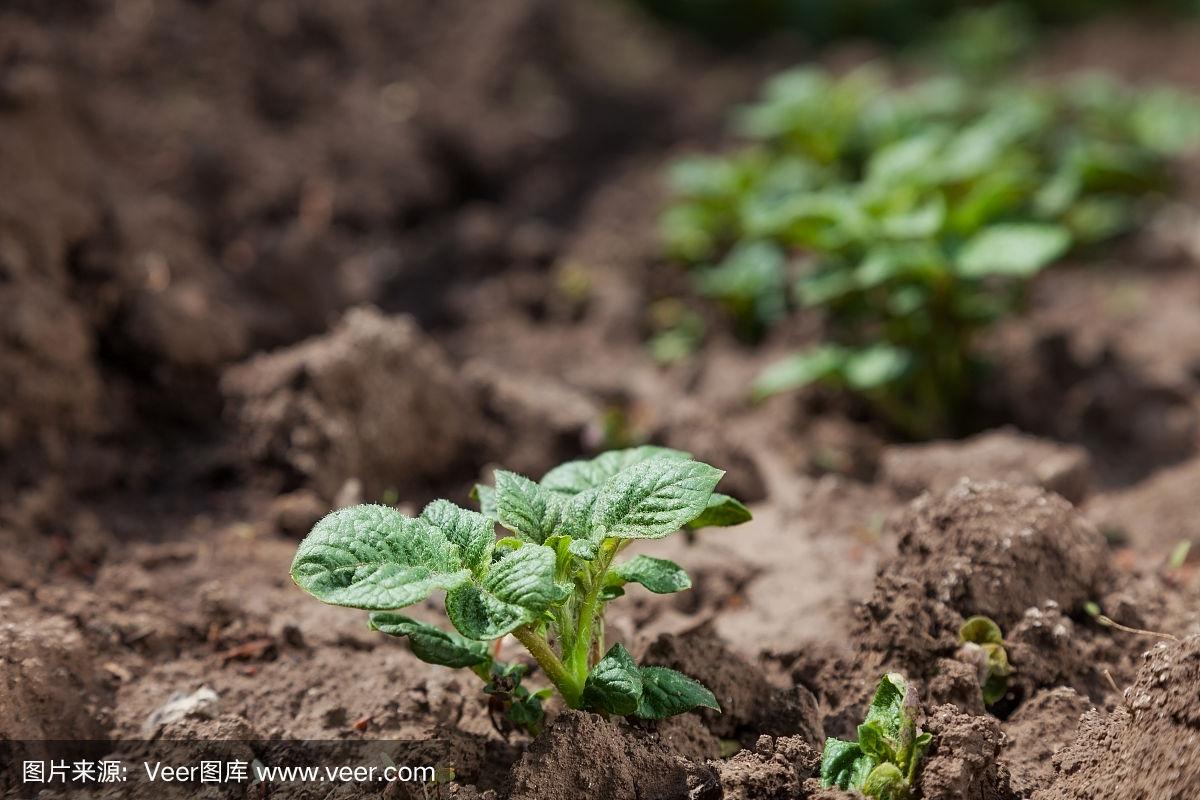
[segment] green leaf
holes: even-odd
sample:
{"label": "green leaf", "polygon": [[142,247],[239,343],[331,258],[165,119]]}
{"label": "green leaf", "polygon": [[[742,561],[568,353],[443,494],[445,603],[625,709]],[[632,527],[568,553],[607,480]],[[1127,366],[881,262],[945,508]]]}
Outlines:
{"label": "green leaf", "polygon": [[888,242],[873,247],[854,271],[854,279],[860,289],[870,289],[892,281],[914,281],[925,283],[938,280],[946,270],[945,258],[940,247],[930,241],[913,241],[909,242]]}
{"label": "green leaf", "polygon": [[480,484],[476,484],[471,492],[471,498],[479,504],[481,513],[491,519],[498,521],[498,514],[496,506],[495,491],[492,487]]}
{"label": "green leaf", "polygon": [[896,759],[896,752],[883,729],[880,722],[876,720],[858,726],[857,731],[859,748],[866,754],[881,762]]}
{"label": "green leaf", "polygon": [[1013,673],[1005,650],[1002,632],[998,625],[988,617],[977,615],[967,619],[959,629],[959,641],[965,645],[977,647],[982,653],[987,665],[987,672],[981,688],[985,704],[990,705],[1001,699],[1007,693],[1008,677]]}
{"label": "green leaf", "polygon": [[621,581],[640,584],[648,590],[657,594],[667,594],[691,589],[692,584],[690,578],[684,570],[672,561],[645,555],[638,555],[632,559],[616,565],[612,569],[610,573]]}
{"label": "green leaf", "polygon": [[942,194],[938,193],[922,204],[908,211],[891,213],[880,221],[885,236],[896,239],[923,239],[933,236],[940,230],[946,219],[947,213],[946,203]]}
{"label": "green leaf", "polygon": [[1003,636],[1000,628],[993,620],[986,616],[976,615],[967,619],[959,629],[959,642],[969,642],[982,645],[986,643],[1003,644]]}
{"label": "green leaf", "polygon": [[643,691],[634,715],[647,719],[663,719],[701,707],[720,711],[720,707],[714,695],[697,681],[671,669],[655,666],[640,667],[643,686]]}
{"label": "green leaf", "polygon": [[541,696],[535,693],[520,697],[514,697],[506,713],[507,718],[517,726],[532,734],[537,732],[544,717]]}
{"label": "green leaf", "polygon": [[635,464],[621,471],[601,487],[592,510],[592,523],[595,530],[603,529],[603,536],[623,539],[651,539],[663,537],[680,529],[704,513],[714,488],[725,472],[702,462],[661,457]]}
{"label": "green leaf", "polygon": [[602,587],[599,596],[599,600],[606,603],[610,601],[625,595],[625,591],[622,586],[611,583]]}
{"label": "green leaf", "polygon": [[555,582],[555,554],[552,549],[539,545],[527,544],[498,560],[483,580],[460,585],[446,593],[446,607],[448,616],[459,632],[471,639],[486,640],[499,638],[521,625],[534,622],[552,605],[565,599],[561,589]]}
{"label": "green leaf", "polygon": [[715,492],[711,496],[704,512],[685,526],[690,530],[695,530],[707,527],[726,527],[738,525],[751,520],[752,516],[748,508],[742,503],[731,496]]}
{"label": "green leaf", "polygon": [[858,742],[847,742],[833,738],[827,739],[821,765],[821,780],[824,787],[835,786],[847,790],[859,790],[871,797],[905,800],[909,797],[918,763],[933,740],[929,734],[917,734],[916,720],[919,710],[915,689],[898,673],[889,673],[880,680],[864,721],[858,728]]}
{"label": "green leaf", "polygon": [[609,713],[623,716],[634,713],[638,708],[643,692],[643,678],[635,662],[623,646],[618,643],[596,664],[587,677],[583,694],[583,701],[589,707]]}
{"label": "green leaf", "polygon": [[837,301],[851,294],[857,287],[853,274],[837,265],[806,276],[796,283],[796,291],[799,301],[806,306],[821,306]]}
{"label": "green leaf", "polygon": [[826,788],[835,786],[844,790],[861,787],[870,773],[878,764],[878,760],[864,753],[857,743],[830,737],[826,739],[821,761],[820,774],[821,785]]}
{"label": "green leaf", "polygon": [[466,638],[457,633],[444,631],[436,627],[399,614],[384,612],[370,614],[369,623],[371,628],[392,636],[408,638],[410,649],[418,658],[428,663],[457,668],[470,667],[488,663],[492,660],[486,644]]}
{"label": "green leaf", "polygon": [[576,495],[586,490],[599,487],[623,470],[635,464],[658,458],[689,460],[693,457],[685,452],[660,446],[644,445],[642,446],[608,451],[594,458],[567,462],[547,472],[540,481],[542,487],[562,494]]}
{"label": "green leaf", "polygon": [[888,673],[881,678],[864,721],[865,726],[877,722],[883,735],[895,741],[899,741],[906,717],[905,704],[908,687],[906,680],[899,673]]}
{"label": "green leaf", "polygon": [[573,538],[568,547],[569,552],[587,560],[594,559],[603,538],[603,531],[597,535],[592,522],[594,509],[600,494],[599,488],[589,488],[571,497],[565,508],[561,525],[563,533]]}
{"label": "green leaf", "polygon": [[909,783],[911,784],[915,782],[916,774],[918,767],[932,743],[933,737],[931,733],[925,732],[916,737],[914,741],[909,760],[908,770],[906,776]]}
{"label": "green leaf", "polygon": [[754,383],[753,391],[756,398],[760,398],[800,388],[816,382],[837,376],[847,356],[846,349],[836,345],[823,345],[796,354],[773,364],[761,373]]}
{"label": "green leaf", "polygon": [[751,241],[738,244],[717,266],[699,272],[695,278],[697,290],[700,294],[724,300],[739,315],[750,316],[758,322],[767,323],[775,322],[786,314],[786,258],[782,250],[773,243]]}
{"label": "green leaf", "polygon": [[987,668],[987,674],[982,686],[981,690],[985,704],[990,705],[995,703],[1005,696],[1008,686],[1008,678],[1013,671],[1007,657],[1007,653],[1003,645],[992,643],[980,645],[983,650],[986,658]]}
{"label": "green leaf", "polygon": [[320,521],[300,544],[291,568],[292,579],[304,590],[326,603],[372,610],[386,610],[406,607],[423,600],[436,589],[454,589],[469,579],[470,571],[465,569],[460,550],[441,530],[424,520],[407,518],[394,508],[378,505],[360,505],[335,511]]}
{"label": "green leaf", "polygon": [[886,145],[873,154],[867,166],[867,182],[891,185],[909,183],[924,184],[937,164],[936,154],[945,144],[945,130],[934,129],[924,131],[905,139]]}
{"label": "green leaf", "polygon": [[881,800],[906,800],[909,796],[909,785],[900,769],[894,763],[881,763],[872,770],[862,784],[862,792],[865,796]]}
{"label": "green leaf", "polygon": [[423,511],[420,518],[434,525],[453,543],[458,546],[464,563],[478,574],[485,571],[491,562],[492,553],[496,543],[494,521],[483,514],[466,510],[444,499],[439,499],[428,504]]}
{"label": "green leaf", "polygon": [[497,516],[503,526],[527,541],[540,544],[557,529],[562,517],[563,505],[559,496],[525,477],[503,470],[495,470],[495,497]]}
{"label": "green leaf", "polygon": [[868,390],[888,385],[901,377],[910,367],[912,360],[911,354],[905,350],[882,342],[850,353],[843,364],[842,370],[846,384],[855,390]]}
{"label": "green leaf", "polygon": [[996,224],[985,228],[965,243],[957,255],[956,263],[959,274],[971,278],[982,278],[994,275],[1016,277],[1030,277],[1065,253],[1071,245],[1071,236],[1063,226],[1031,223]]}

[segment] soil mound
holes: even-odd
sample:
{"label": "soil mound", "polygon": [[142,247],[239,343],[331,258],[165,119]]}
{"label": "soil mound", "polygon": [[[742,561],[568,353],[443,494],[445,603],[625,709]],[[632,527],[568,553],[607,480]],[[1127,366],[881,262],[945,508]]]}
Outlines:
{"label": "soil mound", "polygon": [[712,763],[718,773],[724,800],[784,800],[804,796],[804,782],[817,773],[820,761],[819,753],[800,736],[776,737],[764,736],[758,738],[753,750],[743,750],[726,760]]}
{"label": "soil mound", "polygon": [[387,317],[372,308],[350,310],[330,333],[274,353],[256,357],[227,371],[222,384],[233,414],[244,433],[241,439],[246,455],[254,462],[280,471],[286,484],[311,483],[322,496],[331,500],[349,479],[361,480],[364,497],[377,499],[387,489],[411,488],[424,479],[444,473],[480,434],[480,415],[468,387],[458,378],[445,355],[408,316]]}
{"label": "soil mound", "polygon": [[890,579],[917,581],[925,590],[919,594],[936,600],[964,616],[984,613],[1007,630],[1020,621],[1026,609],[1051,600],[1067,611],[1078,610],[1085,601],[1098,595],[1108,574],[1106,545],[1102,536],[1064,499],[1043,489],[997,483],[962,482],[945,494],[917,499],[895,525],[900,534],[898,556],[882,570],[876,596],[888,591]]}
{"label": "soil mound", "polygon": [[1036,486],[1058,493],[1074,504],[1081,502],[1088,493],[1091,482],[1091,459],[1082,447],[1062,444],[1022,434],[1010,427],[984,433],[959,442],[936,442],[924,444],[894,446],[885,449],[880,461],[880,477],[902,497],[911,498],[925,491],[943,493],[964,478],[980,481],[1000,481],[1015,485]]}
{"label": "soil mound", "polygon": [[772,686],[763,670],[727,648],[722,640],[706,625],[680,635],[663,634],[648,647],[644,657],[646,663],[669,667],[694,677],[713,692],[721,706],[723,712],[701,711],[702,718],[711,731],[720,738],[737,739],[747,745],[755,743],[759,734],[778,736],[797,735],[814,747],[820,747],[825,738],[815,697],[802,684],[787,689]]}
{"label": "soil mound", "polygon": [[[10,596],[0,601],[0,613],[6,621],[0,628],[0,716],[0,741],[43,739],[100,739],[105,734],[105,725],[99,712],[102,688],[97,682],[93,654],[74,625],[64,617],[43,617],[18,606],[14,598]],[[0,745],[0,757],[5,749]]]}
{"label": "soil mound", "polygon": [[1053,757],[1057,777],[1051,787],[1034,793],[1034,800],[1124,800],[1128,798],[1182,798],[1200,795],[1200,671],[1200,636],[1193,636],[1178,642],[1160,644],[1144,655],[1144,662],[1133,686],[1125,691],[1124,703],[1109,714],[1091,710],[1083,717],[1075,742]]}
{"label": "soil mound", "polygon": [[1010,788],[1007,768],[997,762],[1003,740],[999,722],[991,717],[965,714],[952,706],[945,705],[935,708],[923,727],[934,735],[933,744],[920,770],[917,783],[921,796],[941,800],[1006,800],[1015,797]]}
{"label": "soil mound", "polygon": [[510,800],[573,800],[580,797],[601,797],[616,800],[685,800],[693,796],[710,796],[703,792],[691,793],[704,787],[716,786],[716,776],[711,768],[696,764],[675,754],[654,734],[587,712],[565,711],[532,744],[513,769]]}
{"label": "soil mound", "polygon": [[[1017,682],[1026,697],[1034,688],[1066,682],[1086,692],[1095,682],[1086,678],[1094,672],[1090,663],[1071,649],[1077,644],[1058,632],[1071,624],[1062,611],[1080,609],[1086,600],[1100,596],[1109,576],[1104,539],[1064,498],[1037,487],[964,481],[942,495],[922,495],[891,521],[899,540],[897,554],[879,570],[872,597],[859,610],[860,617],[849,639],[857,643],[853,656],[836,655],[817,667],[816,677],[793,670],[795,677],[820,688],[826,726],[832,735],[850,735],[880,674],[896,670],[919,682],[936,702],[951,702],[966,711],[981,711],[960,668],[948,662],[958,650],[958,631],[965,618],[979,613],[993,618],[1017,645],[1010,656],[1020,676],[1024,659],[1038,668],[1026,672]],[[1057,644],[1053,651],[1063,655],[1063,662],[1044,663],[1036,649],[1024,646],[1048,637]],[[1025,615],[1031,610],[1042,615],[1032,620]]]}
{"label": "soil mound", "polygon": [[894,521],[893,530],[899,533],[898,554],[880,570],[873,597],[864,605],[858,629],[866,649],[887,655],[896,664],[921,674],[938,654],[951,654],[957,647],[957,630],[964,618],[980,613],[992,618],[1007,632],[1021,621],[1026,610],[1051,600],[1064,610],[1078,610],[1086,600],[1097,596],[1108,574],[1105,540],[1065,499],[1039,488],[964,481],[946,493],[919,497]]}
{"label": "soil mound", "polygon": [[1012,787],[1019,796],[1027,797],[1035,790],[1049,785],[1054,777],[1052,758],[1056,753],[1074,741],[1081,717],[1092,706],[1089,701],[1069,687],[1060,687],[1039,692],[1017,710],[1003,727],[1006,740],[1001,760],[1009,769]]}

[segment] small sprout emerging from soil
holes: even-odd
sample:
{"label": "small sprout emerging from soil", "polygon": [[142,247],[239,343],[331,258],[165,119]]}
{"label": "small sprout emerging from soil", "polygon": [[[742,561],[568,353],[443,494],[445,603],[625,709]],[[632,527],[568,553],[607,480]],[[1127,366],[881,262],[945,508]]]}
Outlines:
{"label": "small sprout emerging from soil", "polygon": [[1170,569],[1175,570],[1181,569],[1187,562],[1190,553],[1192,548],[1192,542],[1188,540],[1180,540],[1173,550],[1168,560],[1167,564]]}
{"label": "small sprout emerging from soil", "polygon": [[[497,469],[494,486],[477,486],[473,493],[483,513],[466,510],[446,500],[435,500],[415,519],[382,505],[360,505],[333,512],[318,523],[300,545],[290,572],[298,586],[326,603],[369,610],[372,629],[407,639],[413,654],[428,663],[471,670],[484,681],[493,720],[535,734],[541,727],[544,701],[557,690],[568,707],[658,720],[701,707],[721,710],[711,691],[676,670],[638,665],[619,642],[605,651],[603,618],[606,604],[624,594],[626,584],[636,583],[657,594],[686,590],[692,585],[686,571],[668,560],[641,555],[617,563],[616,556],[635,540],[662,538],[681,529],[738,525],[751,517],[743,503],[713,490],[724,473],[677,450],[646,445],[560,465],[537,481]],[[531,692],[524,684],[527,666],[499,661],[499,641],[510,633],[525,646],[553,687]],[[443,590],[452,632],[394,612],[425,600],[434,590]],[[509,532],[497,541],[496,522]]]}
{"label": "small sprout emerging from soil", "polygon": [[881,800],[906,800],[911,797],[919,763],[932,742],[932,734],[919,732],[917,720],[920,710],[915,689],[898,673],[888,673],[881,678],[864,722],[857,728],[858,742],[851,742],[829,737],[826,741],[821,763],[820,775],[822,786],[861,791],[864,795]]}
{"label": "small sprout emerging from soil", "polygon": [[1008,659],[1001,630],[996,622],[985,616],[972,616],[964,622],[959,631],[959,640],[963,650],[980,665],[981,689],[985,705],[992,705],[1002,698],[1007,690],[1008,678],[1013,671]]}

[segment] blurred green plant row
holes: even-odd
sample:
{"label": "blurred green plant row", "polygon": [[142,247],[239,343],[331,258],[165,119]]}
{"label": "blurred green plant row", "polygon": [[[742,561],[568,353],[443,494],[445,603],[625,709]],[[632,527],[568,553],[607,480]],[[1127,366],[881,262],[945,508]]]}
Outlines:
{"label": "blurred green plant row", "polygon": [[[882,68],[869,65],[839,78],[812,67],[785,72],[770,81],[761,100],[737,113],[734,126],[748,144],[725,156],[685,157],[669,170],[675,199],[661,221],[669,256],[693,266],[696,290],[728,307],[749,339],[801,308],[822,309],[827,327],[827,343],[781,362],[763,374],[755,390],[763,395],[821,381],[855,391],[900,432],[918,438],[957,432],[978,371],[972,348],[978,332],[1017,309],[1027,279],[1074,248],[1100,243],[1134,226],[1148,198],[1170,188],[1170,157],[1200,142],[1200,102],[1169,87],[1128,87],[1095,73],[1056,82],[1008,81],[975,82],[943,75],[901,87]],[[696,336],[695,322],[685,317],[654,343],[664,360],[681,353]]]}

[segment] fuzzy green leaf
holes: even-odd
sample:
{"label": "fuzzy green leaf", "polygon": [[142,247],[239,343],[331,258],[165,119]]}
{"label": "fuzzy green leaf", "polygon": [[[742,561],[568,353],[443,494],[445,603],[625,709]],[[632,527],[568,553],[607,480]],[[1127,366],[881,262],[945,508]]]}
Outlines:
{"label": "fuzzy green leaf", "polygon": [[871,771],[862,784],[862,792],[865,796],[881,800],[906,800],[909,796],[909,786],[901,770],[894,763],[886,762],[878,765]]}
{"label": "fuzzy green leaf", "polygon": [[856,742],[851,742],[830,737],[826,739],[821,761],[820,774],[821,785],[826,788],[835,786],[844,790],[860,787],[870,773],[878,764],[878,760],[864,753]]}
{"label": "fuzzy green leaf", "polygon": [[982,645],[986,643],[1003,644],[1003,636],[1000,628],[993,620],[986,616],[976,615],[967,619],[960,628],[959,633],[960,642],[969,642]]}
{"label": "fuzzy green leaf", "polygon": [[896,752],[883,729],[881,724],[878,720],[863,723],[857,727],[858,746],[864,753],[873,757],[878,761],[887,761],[896,759]]}
{"label": "fuzzy green leaf", "polygon": [[655,666],[643,666],[640,670],[644,689],[634,715],[647,719],[662,719],[702,707],[720,711],[720,706],[712,692],[690,677],[671,669]]}
{"label": "fuzzy green leaf", "polygon": [[476,484],[471,491],[471,498],[479,504],[481,513],[491,519],[498,521],[498,514],[496,506],[495,491],[493,488],[482,484]]}
{"label": "fuzzy green leaf", "polygon": [[560,497],[529,479],[506,470],[495,470],[495,498],[497,517],[503,526],[527,541],[540,544],[557,529],[562,517],[564,506]]}
{"label": "fuzzy green leaf", "polygon": [[748,508],[742,503],[731,496],[715,492],[711,496],[704,512],[700,516],[688,523],[686,527],[690,530],[696,530],[707,527],[728,527],[738,525],[751,520],[752,516]]}
{"label": "fuzzy green leaf", "polygon": [[483,580],[460,585],[447,593],[446,607],[449,618],[459,632],[471,639],[484,640],[499,638],[521,625],[534,622],[552,605],[564,599],[562,588],[555,583],[555,554],[552,549],[539,545],[527,544],[498,560]]}
{"label": "fuzzy green leaf", "polygon": [[543,487],[562,494],[575,495],[589,489],[599,487],[623,470],[637,463],[660,458],[690,460],[692,456],[685,452],[660,446],[644,445],[637,447],[608,451],[592,459],[577,460],[564,463],[546,473],[540,482]]}
{"label": "fuzzy green leaf", "polygon": [[564,510],[561,526],[564,534],[573,538],[568,547],[570,553],[587,560],[594,560],[602,540],[602,533],[597,535],[592,524],[593,512],[600,493],[598,488],[589,488],[571,497]]}
{"label": "fuzzy green leaf", "polygon": [[639,583],[648,590],[657,594],[667,594],[691,589],[692,584],[690,578],[684,570],[672,561],[645,555],[638,555],[632,559],[613,566],[610,574],[624,583]]}
{"label": "fuzzy green leaf", "polygon": [[465,569],[460,549],[442,530],[421,519],[410,519],[391,507],[379,505],[360,505],[335,511],[317,523],[298,548],[291,570],[292,579],[304,590],[326,603],[372,610],[386,610],[406,607],[423,600],[436,589],[453,589],[469,579],[470,571]]}
{"label": "fuzzy green leaf", "polygon": [[603,529],[604,536],[622,539],[652,539],[664,537],[680,529],[704,512],[714,489],[725,472],[702,462],[662,457],[638,463],[624,469],[601,487],[592,510],[592,525],[595,530]]}
{"label": "fuzzy green leaf", "polygon": [[491,657],[485,643],[468,639],[455,632],[444,631],[436,627],[399,614],[384,612],[370,614],[369,623],[371,628],[392,636],[408,638],[410,648],[414,655],[428,663],[457,668],[470,667],[491,662]]}
{"label": "fuzzy green leaf", "polygon": [[888,673],[880,680],[864,721],[864,725],[879,724],[882,734],[896,741],[900,739],[906,716],[905,703],[908,686],[904,678],[897,673]]}
{"label": "fuzzy green leaf", "polygon": [[422,512],[420,518],[434,525],[453,543],[458,546],[464,563],[478,574],[484,572],[491,563],[492,553],[496,543],[494,521],[483,514],[466,510],[444,499],[439,499],[428,504]]}
{"label": "fuzzy green leaf", "polygon": [[906,777],[908,782],[911,784],[915,782],[917,770],[926,753],[932,744],[933,738],[932,733],[924,732],[917,736],[913,743],[909,759],[908,769]]}
{"label": "fuzzy green leaf", "polygon": [[996,224],[985,228],[965,243],[959,252],[956,261],[959,274],[971,278],[982,278],[990,276],[1030,277],[1063,255],[1071,245],[1071,234],[1062,226],[1036,223]]}
{"label": "fuzzy green leaf", "polygon": [[584,703],[591,708],[622,716],[634,713],[638,708],[643,692],[643,679],[638,667],[625,648],[618,642],[608,652],[593,668],[586,679],[583,696]]}
{"label": "fuzzy green leaf", "polygon": [[[861,791],[873,797],[900,800],[909,796],[919,762],[932,741],[930,734],[917,734],[916,720],[919,710],[915,689],[899,673],[889,673],[881,678],[863,723],[857,728],[858,742],[847,742],[831,738],[827,740],[821,764],[821,785]],[[870,792],[865,786],[872,779]]]}

